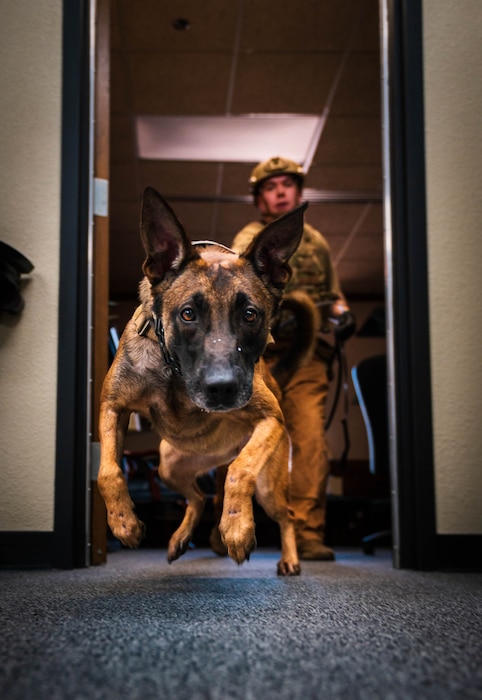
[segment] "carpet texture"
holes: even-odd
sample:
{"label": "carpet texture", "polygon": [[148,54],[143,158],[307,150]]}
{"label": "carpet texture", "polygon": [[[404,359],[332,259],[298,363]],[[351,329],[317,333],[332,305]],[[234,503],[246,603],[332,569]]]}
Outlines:
{"label": "carpet texture", "polygon": [[336,562],[304,562],[300,578],[276,577],[277,551],[259,550],[241,567],[206,550],[193,550],[169,566],[162,550],[120,551],[110,554],[107,565],[72,571],[4,571],[0,573],[0,697],[4,700],[138,700],[273,700],[358,699],[405,700],[482,699],[482,573],[413,572],[393,569],[389,553],[378,552],[373,558],[354,551],[338,551]]}

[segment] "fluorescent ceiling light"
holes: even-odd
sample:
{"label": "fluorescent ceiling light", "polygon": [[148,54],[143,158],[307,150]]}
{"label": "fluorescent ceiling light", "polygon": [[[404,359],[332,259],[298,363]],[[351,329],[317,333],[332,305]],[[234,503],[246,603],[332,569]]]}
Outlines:
{"label": "fluorescent ceiling light", "polygon": [[320,137],[324,122],[324,117],[313,115],[255,114],[254,115],[217,117],[167,116],[137,116],[136,123],[138,154],[140,158],[154,160],[187,161],[244,162],[254,163],[278,155],[289,158],[304,165],[305,169],[309,168]]}

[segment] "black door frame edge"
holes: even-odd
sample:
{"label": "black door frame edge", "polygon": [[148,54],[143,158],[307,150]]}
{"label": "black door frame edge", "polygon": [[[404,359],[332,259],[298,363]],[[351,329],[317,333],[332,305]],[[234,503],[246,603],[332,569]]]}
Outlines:
{"label": "black door frame edge", "polygon": [[435,541],[435,496],[433,454],[427,244],[426,212],[424,121],[422,8],[419,0],[386,0],[389,31],[389,110],[392,230],[393,324],[394,379],[395,391],[398,527],[399,535],[398,565],[402,568],[431,569],[437,567]]}
{"label": "black door frame edge", "polygon": [[60,275],[59,290],[58,365],[54,535],[53,564],[59,569],[86,566],[86,540],[88,529],[85,492],[87,461],[86,427],[87,405],[87,381],[88,359],[87,355],[88,321],[87,273],[89,170],[89,0],[63,0],[63,61],[62,94]]}

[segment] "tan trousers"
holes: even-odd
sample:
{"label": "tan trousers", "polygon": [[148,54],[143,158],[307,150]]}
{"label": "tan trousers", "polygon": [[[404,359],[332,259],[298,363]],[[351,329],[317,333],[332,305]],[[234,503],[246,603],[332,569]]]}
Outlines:
{"label": "tan trousers", "polygon": [[298,543],[314,540],[324,542],[326,503],[326,493],[329,470],[329,463],[324,428],[326,403],[329,385],[326,365],[315,357],[309,364],[298,371],[285,387],[281,404],[292,443],[293,457],[291,480],[291,506],[294,512],[296,533]]}

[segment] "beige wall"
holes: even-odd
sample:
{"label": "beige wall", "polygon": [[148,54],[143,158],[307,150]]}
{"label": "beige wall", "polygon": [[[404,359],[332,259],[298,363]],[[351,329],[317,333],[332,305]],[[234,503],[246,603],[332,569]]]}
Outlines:
{"label": "beige wall", "polygon": [[24,287],[25,311],[18,317],[0,316],[0,410],[1,420],[0,443],[1,484],[0,493],[0,530],[17,531],[53,531],[56,405],[59,256],[61,106],[61,0],[23,0],[0,3],[0,90],[2,109],[0,129],[0,239],[18,249],[32,261],[35,268]]}
{"label": "beige wall", "polygon": [[482,41],[482,3],[478,0],[423,0],[428,227],[430,318],[436,489],[437,530],[439,534],[482,534],[482,425],[481,421],[482,367],[481,351],[482,327],[480,307],[482,248]]}

